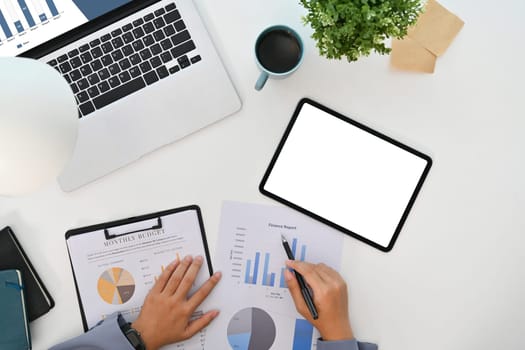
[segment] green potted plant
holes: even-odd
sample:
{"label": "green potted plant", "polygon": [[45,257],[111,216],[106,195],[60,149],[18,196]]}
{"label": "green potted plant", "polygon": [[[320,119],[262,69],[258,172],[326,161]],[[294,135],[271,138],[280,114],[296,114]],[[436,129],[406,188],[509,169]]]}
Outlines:
{"label": "green potted plant", "polygon": [[303,18],[304,22],[312,27],[314,31],[312,38],[316,40],[321,55],[331,59],[340,59],[345,55],[348,61],[355,61],[362,56],[368,56],[372,50],[380,54],[388,54],[392,50],[384,44],[388,37],[403,38],[407,33],[407,29],[416,22],[418,17],[422,10],[421,0],[300,0],[301,4],[309,11]]}

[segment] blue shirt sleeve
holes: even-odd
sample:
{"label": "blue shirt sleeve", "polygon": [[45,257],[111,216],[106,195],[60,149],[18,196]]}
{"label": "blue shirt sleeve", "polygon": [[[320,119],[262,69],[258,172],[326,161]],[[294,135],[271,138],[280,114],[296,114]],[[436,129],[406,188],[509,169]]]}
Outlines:
{"label": "blue shirt sleeve", "polygon": [[[119,324],[119,314],[115,313],[85,333],[77,337],[53,347],[49,350],[65,350],[80,349],[87,350],[100,350],[107,349],[109,343],[112,350],[134,350],[127,338],[123,334]],[[319,339],[317,345],[317,350],[377,350],[378,348],[376,344],[357,342],[355,339],[342,341],[324,341]]]}
{"label": "blue shirt sleeve", "polygon": [[317,350],[377,350],[378,346],[375,344],[358,342],[357,340],[353,339],[354,340],[332,341],[324,341],[319,338],[317,345]]}
{"label": "blue shirt sleeve", "polygon": [[73,349],[92,350],[99,350],[108,349],[108,344],[110,344],[112,350],[135,350],[132,346],[121,330],[118,320],[119,314],[115,313],[110,316],[87,332],[77,337],[53,347],[49,350],[69,350]]}

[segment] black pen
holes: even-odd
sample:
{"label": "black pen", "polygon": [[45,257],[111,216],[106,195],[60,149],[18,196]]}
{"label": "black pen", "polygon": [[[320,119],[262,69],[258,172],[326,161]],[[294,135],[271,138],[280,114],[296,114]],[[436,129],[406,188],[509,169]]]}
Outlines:
{"label": "black pen", "polygon": [[[294,270],[295,275],[300,286],[301,292],[308,308],[314,320],[318,319],[318,313],[313,301],[313,299],[309,289],[306,284],[302,275]],[[290,260],[296,260],[285,237],[281,234],[282,243],[287,255]]]}

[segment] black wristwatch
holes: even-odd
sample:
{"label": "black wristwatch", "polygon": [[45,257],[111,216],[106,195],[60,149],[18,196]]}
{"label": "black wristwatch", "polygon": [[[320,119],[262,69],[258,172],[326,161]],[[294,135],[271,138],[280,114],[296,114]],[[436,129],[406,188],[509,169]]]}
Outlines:
{"label": "black wristwatch", "polygon": [[125,336],[133,347],[134,349],[139,350],[146,350],[146,347],[143,341],[139,332],[135,329],[131,327],[131,323],[127,323],[123,318],[122,316],[119,316],[119,324],[122,331]]}

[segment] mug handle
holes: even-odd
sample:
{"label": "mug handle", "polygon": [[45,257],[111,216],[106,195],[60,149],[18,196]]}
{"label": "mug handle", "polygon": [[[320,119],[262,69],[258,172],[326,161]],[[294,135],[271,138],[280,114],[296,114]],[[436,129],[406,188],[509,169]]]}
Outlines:
{"label": "mug handle", "polygon": [[259,77],[255,85],[255,89],[258,91],[260,91],[264,86],[269,77],[268,73],[264,72],[262,72]]}

